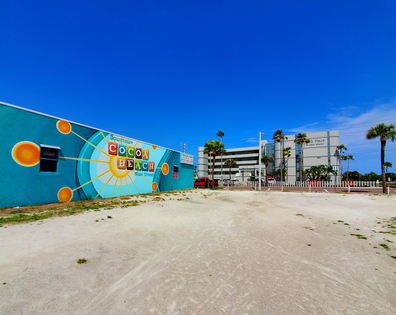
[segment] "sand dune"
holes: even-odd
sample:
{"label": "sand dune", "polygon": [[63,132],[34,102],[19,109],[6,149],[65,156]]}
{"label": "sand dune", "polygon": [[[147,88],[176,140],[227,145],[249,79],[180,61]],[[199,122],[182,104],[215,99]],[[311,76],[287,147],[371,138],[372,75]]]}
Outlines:
{"label": "sand dune", "polygon": [[[396,217],[396,197],[358,195],[199,190],[175,195],[162,196],[167,200],[146,203],[135,207],[87,212],[76,216],[48,219],[41,222],[0,227],[0,314],[396,314],[396,234],[384,233],[396,230],[387,226],[389,218]],[[86,258],[87,264],[76,264],[78,258]],[[368,239],[361,239],[352,234],[360,234]],[[388,244],[389,251],[378,244]]]}

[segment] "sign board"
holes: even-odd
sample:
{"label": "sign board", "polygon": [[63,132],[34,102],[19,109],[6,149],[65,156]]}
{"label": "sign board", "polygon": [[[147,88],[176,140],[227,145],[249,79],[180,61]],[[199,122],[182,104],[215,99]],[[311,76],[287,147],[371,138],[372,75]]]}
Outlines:
{"label": "sign board", "polygon": [[320,139],[311,139],[310,143],[306,144],[306,147],[312,147],[323,146],[327,146],[327,138],[322,138]]}
{"label": "sign board", "polygon": [[181,163],[193,165],[194,159],[193,155],[189,155],[184,153],[181,153]]}

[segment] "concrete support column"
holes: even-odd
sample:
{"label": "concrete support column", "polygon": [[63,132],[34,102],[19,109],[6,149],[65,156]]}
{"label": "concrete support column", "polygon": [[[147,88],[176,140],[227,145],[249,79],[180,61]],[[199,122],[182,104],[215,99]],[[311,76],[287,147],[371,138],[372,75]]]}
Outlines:
{"label": "concrete support column", "polygon": [[198,147],[198,177],[208,177],[208,155],[204,153],[204,147]]}

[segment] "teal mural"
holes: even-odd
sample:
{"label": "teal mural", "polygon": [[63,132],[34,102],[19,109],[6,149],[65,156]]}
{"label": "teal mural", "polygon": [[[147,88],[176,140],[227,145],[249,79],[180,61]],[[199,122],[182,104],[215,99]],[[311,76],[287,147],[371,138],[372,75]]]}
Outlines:
{"label": "teal mural", "polygon": [[5,138],[1,152],[2,166],[0,170],[0,207],[20,206],[56,202],[68,202],[74,200],[107,198],[154,192],[193,188],[193,157],[138,140],[117,135],[35,112],[0,102],[1,129]]}

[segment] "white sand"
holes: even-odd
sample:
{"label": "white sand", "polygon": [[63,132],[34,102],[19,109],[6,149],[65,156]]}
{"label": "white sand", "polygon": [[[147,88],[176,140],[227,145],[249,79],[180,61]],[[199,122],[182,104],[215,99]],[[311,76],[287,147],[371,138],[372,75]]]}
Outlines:
{"label": "white sand", "polygon": [[[375,233],[371,230],[386,231],[378,222],[396,216],[396,197],[362,195],[237,192],[200,190],[182,195],[165,197],[167,201],[149,203],[135,207],[89,212],[74,216],[50,219],[39,222],[0,228],[0,314],[327,314],[396,314],[396,260],[389,255],[396,256],[396,235]],[[349,233],[366,235],[368,240],[359,239]],[[88,263],[80,265],[75,262],[80,258],[86,258]],[[392,250],[387,252],[379,243],[387,243]],[[174,199],[187,197],[192,199],[180,201]]]}

